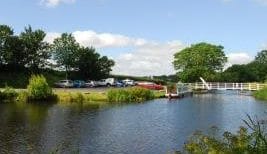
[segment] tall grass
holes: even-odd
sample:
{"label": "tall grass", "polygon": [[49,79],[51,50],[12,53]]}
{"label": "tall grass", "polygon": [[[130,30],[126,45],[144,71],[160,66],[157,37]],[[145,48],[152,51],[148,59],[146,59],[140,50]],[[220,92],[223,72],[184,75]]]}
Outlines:
{"label": "tall grass", "polygon": [[72,103],[84,103],[101,102],[106,102],[108,101],[106,95],[106,94],[98,92],[85,93],[75,92],[57,92],[56,94],[58,98],[58,102],[61,103],[65,104]]}
{"label": "tall grass", "polygon": [[210,134],[205,134],[199,131],[194,134],[185,144],[183,153],[198,154],[206,153],[223,154],[267,154],[267,142],[266,125],[266,121],[262,123],[262,120],[258,120],[257,118],[253,119],[247,114],[248,120],[243,120],[247,127],[241,127],[237,133],[225,132],[221,135],[218,128],[214,127]]}
{"label": "tall grass", "polygon": [[155,97],[154,93],[150,90],[138,87],[132,87],[134,88],[120,89],[112,89],[108,91],[107,96],[109,102],[140,102],[150,100],[154,98],[156,98]]}

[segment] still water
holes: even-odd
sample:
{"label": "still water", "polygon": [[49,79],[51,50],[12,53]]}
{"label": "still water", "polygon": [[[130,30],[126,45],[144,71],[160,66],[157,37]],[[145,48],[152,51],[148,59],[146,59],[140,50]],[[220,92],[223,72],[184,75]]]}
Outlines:
{"label": "still water", "polygon": [[181,149],[187,138],[196,130],[207,130],[214,125],[226,130],[234,132],[243,124],[242,119],[246,119],[246,114],[256,115],[260,118],[264,118],[267,115],[263,112],[267,111],[267,103],[257,101],[253,98],[249,96],[238,95],[232,92],[221,94],[213,94],[197,95],[179,100],[158,99],[141,104],[137,104],[109,106],[100,107],[82,106],[38,105],[17,103],[11,104],[0,104],[0,153],[47,153],[58,150],[61,153],[95,153],[99,154],[110,153],[119,154],[119,153],[140,154],[145,153],[149,154],[164,153],[170,152]]}

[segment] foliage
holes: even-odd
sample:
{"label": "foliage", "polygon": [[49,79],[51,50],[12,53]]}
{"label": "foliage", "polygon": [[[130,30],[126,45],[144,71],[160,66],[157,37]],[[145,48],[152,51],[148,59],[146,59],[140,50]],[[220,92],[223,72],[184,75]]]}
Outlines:
{"label": "foliage", "polygon": [[101,57],[98,53],[96,53],[94,48],[89,48],[79,47],[77,57],[75,61],[75,66],[78,70],[80,77],[84,79],[89,79],[87,78],[94,79],[99,79],[104,78],[108,76],[112,66],[114,66],[114,61],[109,59],[105,56]]}
{"label": "foliage", "polygon": [[16,90],[10,87],[6,86],[4,90],[2,91],[0,91],[0,101],[14,101],[15,99],[18,95],[19,94],[15,91]]}
{"label": "foliage", "polygon": [[[50,44],[44,40],[46,34],[42,29],[33,30],[31,26],[25,27],[25,30],[18,35],[14,34],[13,29],[6,25],[0,25],[0,73],[6,72],[10,73],[11,72],[15,74],[17,73],[21,73],[21,70],[26,72],[25,76],[23,73],[23,79],[17,79],[25,81],[32,74],[36,73],[40,73],[44,74],[47,68],[53,69],[57,71],[64,69],[66,78],[67,78],[71,71],[72,77],[77,78],[81,78],[85,80],[90,79],[95,79],[93,80],[104,78],[108,76],[111,70],[111,67],[114,66],[114,61],[110,60],[106,56],[102,56],[96,52],[93,47],[89,48],[81,47],[72,35],[73,34],[64,33],[58,38],[54,40],[53,44]],[[19,82],[13,85],[20,85],[17,87],[25,87],[26,82]],[[2,78],[6,78],[0,76],[0,86],[4,84],[4,82],[10,82],[9,78],[3,82],[1,82]],[[51,61],[53,57],[54,61]]]}
{"label": "foliage", "polygon": [[120,89],[113,89],[109,90],[107,94],[108,100],[110,102],[140,102],[153,99],[155,97],[154,93],[150,90],[142,88],[136,87],[132,87],[134,88]]}
{"label": "foliage", "polygon": [[254,94],[253,94],[255,98],[259,99],[260,100],[267,100],[267,87],[264,88],[258,91],[254,92]]}
{"label": "foliage", "polygon": [[97,92],[94,92],[86,94],[81,93],[69,92],[57,92],[56,94],[58,98],[59,103],[63,104],[74,103],[82,103],[99,102],[107,102],[107,98],[105,94]]}
{"label": "foliage", "polygon": [[54,98],[55,98],[54,93],[53,95],[52,89],[51,89],[46,81],[45,77],[42,75],[32,75],[31,79],[30,77],[29,85],[27,87],[27,91],[29,94],[29,99],[32,100],[48,100]]}
{"label": "foliage", "polygon": [[267,139],[265,127],[266,124],[261,122],[257,119],[252,119],[249,115],[247,120],[243,120],[245,124],[246,124],[248,128],[244,127],[240,127],[239,131],[235,134],[228,132],[224,132],[222,136],[218,135],[219,131],[217,128],[213,129],[212,133],[208,135],[201,132],[196,132],[188,141],[185,145],[184,149],[187,153],[196,154],[204,153],[233,154],[239,153],[241,154],[245,153],[252,154],[262,153],[262,154],[267,152]]}
{"label": "foliage", "polygon": [[174,60],[173,65],[174,63],[175,70],[177,70],[180,78],[183,82],[194,82],[200,79],[199,78],[199,77],[203,77],[208,80],[213,79],[216,72],[216,71],[220,71],[223,69],[225,62],[226,64],[227,59],[224,53],[223,48],[222,46],[218,46],[206,43],[200,43],[192,45],[190,47],[186,48],[181,51],[176,53],[174,56]]}
{"label": "foliage", "polygon": [[267,64],[267,50],[261,50],[263,51],[259,52],[255,58],[255,62],[256,61],[261,64]]}
{"label": "foliage", "polygon": [[72,67],[73,68],[77,54],[77,53],[79,46],[72,34],[64,33],[61,36],[61,37],[55,39],[53,43],[54,58],[57,62],[59,66],[62,65],[64,66],[66,73],[66,79],[70,71]]}
{"label": "foliage", "polygon": [[6,51],[6,45],[7,39],[8,39],[12,36],[14,32],[13,32],[12,28],[6,25],[0,25],[0,66],[4,64],[3,54],[4,55]]}
{"label": "foliage", "polygon": [[49,44],[46,42],[44,42],[44,37],[45,39],[46,34],[45,32],[41,30],[37,30],[33,31],[30,25],[29,27],[26,27],[24,32],[21,33],[19,37],[20,37],[24,45],[25,50],[24,48],[26,55],[27,53],[26,61],[27,63],[26,64],[32,71],[36,71],[40,68],[44,67],[47,63],[47,59],[49,59],[51,55],[49,52]]}

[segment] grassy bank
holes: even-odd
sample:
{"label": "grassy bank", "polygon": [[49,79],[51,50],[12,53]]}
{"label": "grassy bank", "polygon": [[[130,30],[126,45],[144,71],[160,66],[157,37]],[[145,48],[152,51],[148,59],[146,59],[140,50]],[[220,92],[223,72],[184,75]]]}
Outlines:
{"label": "grassy bank", "polygon": [[119,103],[126,102],[124,103],[133,102],[142,102],[148,100],[160,98],[164,97],[165,92],[161,91],[152,91],[140,88],[133,88],[113,89],[109,89],[101,91],[94,91],[82,92],[67,90],[69,91],[57,91],[59,90],[54,91],[54,95],[53,99],[35,101],[29,99],[29,93],[25,90],[17,90],[10,88],[6,88],[1,90],[0,95],[0,100],[2,100],[2,102],[13,102],[17,101],[22,102],[37,102],[44,103],[49,102],[63,104],[87,103],[92,104],[115,103]]}
{"label": "grassy bank", "polygon": [[267,87],[264,88],[258,91],[254,92],[254,94],[253,94],[256,99],[263,100],[267,101]]}

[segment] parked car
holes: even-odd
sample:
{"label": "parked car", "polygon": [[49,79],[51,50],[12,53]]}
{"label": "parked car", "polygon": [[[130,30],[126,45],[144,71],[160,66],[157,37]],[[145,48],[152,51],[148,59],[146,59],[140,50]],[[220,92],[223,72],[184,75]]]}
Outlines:
{"label": "parked car", "polygon": [[117,80],[115,84],[116,87],[125,87],[126,86],[123,81]]}
{"label": "parked car", "polygon": [[97,81],[88,80],[85,84],[86,87],[94,87],[98,86],[96,82]]}
{"label": "parked car", "polygon": [[107,87],[111,86],[115,86],[116,84],[116,80],[113,78],[109,78],[105,79],[102,79],[96,82],[97,85],[100,86],[109,86]]}
{"label": "parked car", "polygon": [[74,80],[73,85],[73,87],[78,88],[84,88],[85,86],[85,81],[81,80]]}
{"label": "parked car", "polygon": [[127,79],[123,80],[123,81],[126,87],[127,86],[135,86],[136,84],[136,82],[134,80]]}
{"label": "parked car", "polygon": [[56,88],[57,87],[64,88],[71,88],[75,85],[74,84],[72,80],[61,80],[55,83]]}
{"label": "parked car", "polygon": [[139,82],[137,85],[144,88],[154,90],[162,90],[165,88],[161,85],[159,85],[155,83],[151,82]]}

